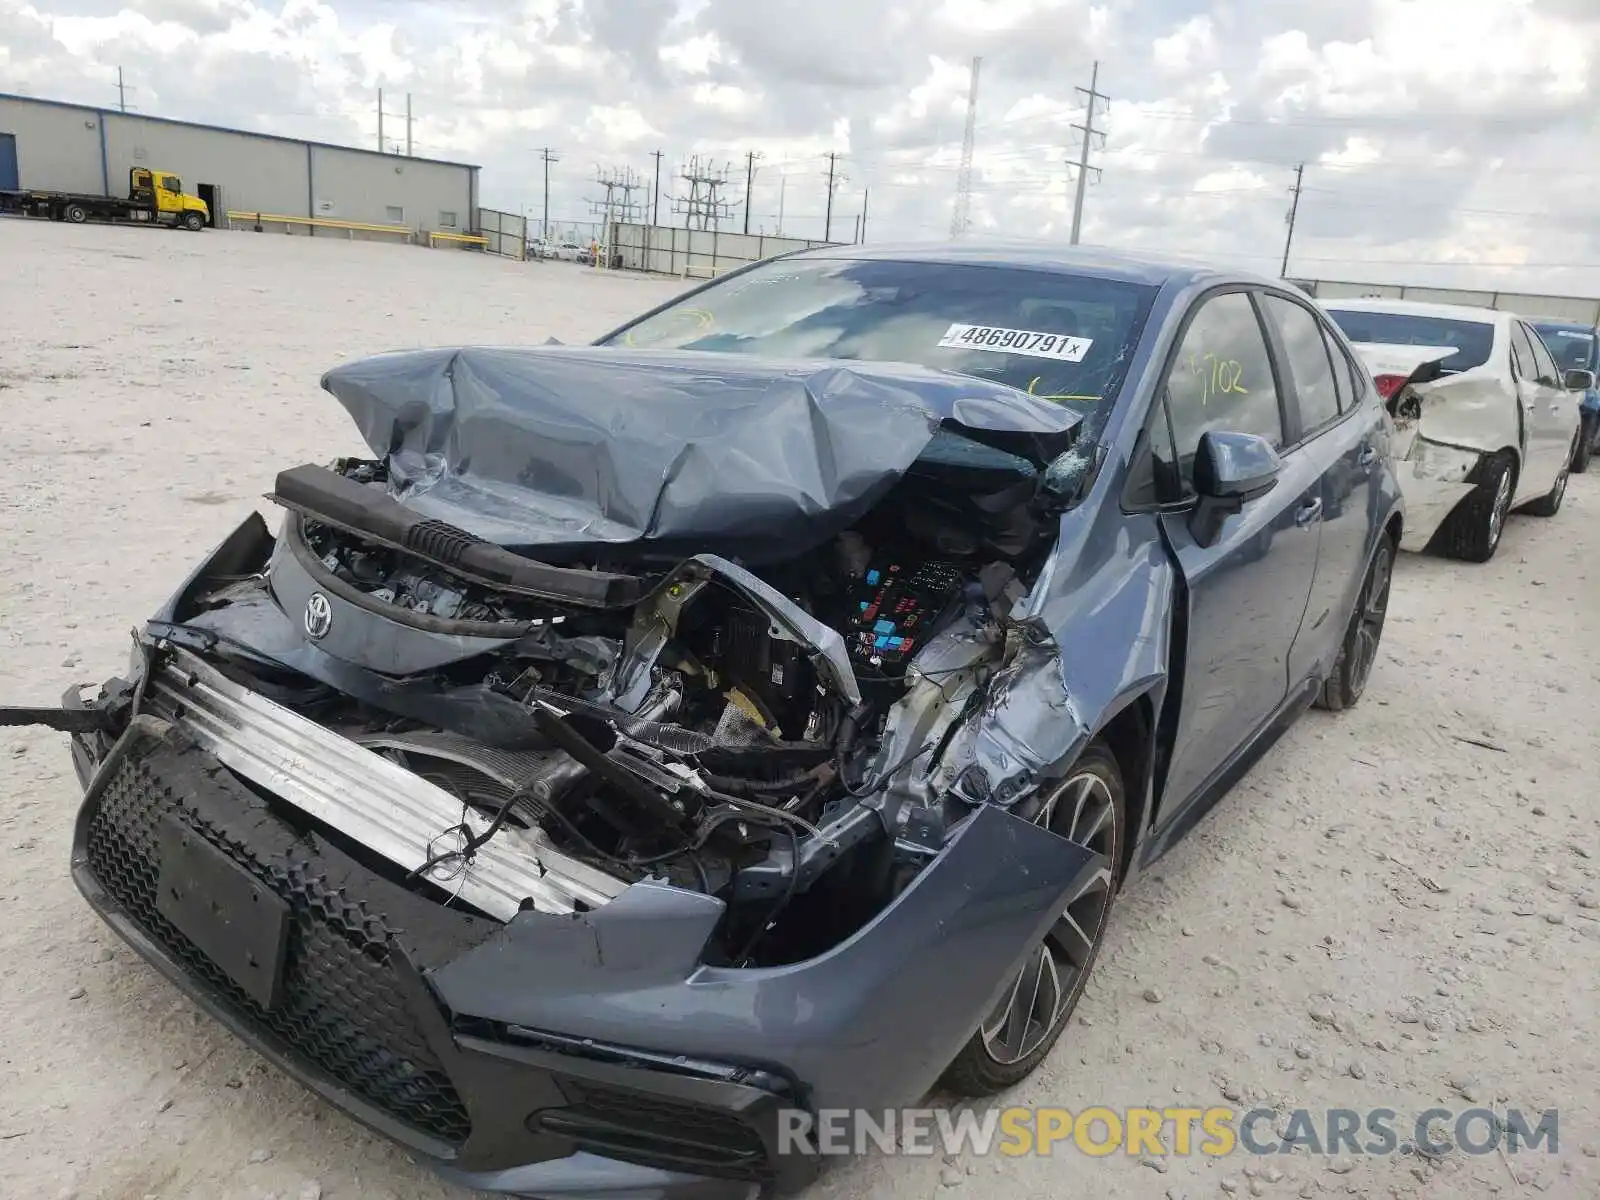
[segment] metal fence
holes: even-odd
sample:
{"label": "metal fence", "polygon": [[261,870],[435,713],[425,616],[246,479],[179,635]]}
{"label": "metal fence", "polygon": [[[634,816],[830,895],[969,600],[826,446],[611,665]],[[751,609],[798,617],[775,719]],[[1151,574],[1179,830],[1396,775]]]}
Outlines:
{"label": "metal fence", "polygon": [[1554,295],[1425,287],[1406,285],[1383,285],[1338,281],[1314,280],[1292,280],[1295,284],[1317,298],[1325,300],[1363,298],[1402,299],[1423,302],[1474,306],[1514,312],[1526,317],[1546,317],[1600,325],[1600,299]]}
{"label": "metal fence", "polygon": [[619,222],[614,224],[609,257],[611,264],[622,268],[683,277],[708,278],[750,263],[791,251],[835,244],[831,242],[705,230],[697,230]]}
{"label": "metal fence", "polygon": [[478,233],[486,239],[485,252],[524,261],[527,255],[528,225],[525,216],[480,207],[477,211]]}

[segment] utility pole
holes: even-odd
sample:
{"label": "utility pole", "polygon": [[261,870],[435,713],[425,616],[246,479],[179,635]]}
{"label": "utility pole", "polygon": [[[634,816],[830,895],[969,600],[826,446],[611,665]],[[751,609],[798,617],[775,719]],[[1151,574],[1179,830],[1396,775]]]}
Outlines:
{"label": "utility pole", "polygon": [[1292,203],[1287,218],[1287,232],[1280,277],[1286,278],[1299,201],[1302,189],[1304,163],[1296,166],[1295,184],[1291,190],[1293,195]]}
{"label": "utility pole", "polygon": [[1094,63],[1090,89],[1075,88],[1087,97],[1087,110],[1084,124],[1071,126],[1082,133],[1082,140],[1077,168],[1076,190],[1070,240],[1071,244],[1078,245],[1080,238],[1082,212],[1088,171],[1092,169],[1099,175],[1099,169],[1088,166],[1092,138],[1104,136],[1094,125],[1095,112],[1098,100],[1109,101],[1109,97],[1098,92],[1098,60]]}
{"label": "utility pole", "polygon": [[553,153],[552,148],[544,147],[539,149],[543,162],[544,187],[543,192],[543,208],[541,224],[541,239],[548,242],[549,230],[549,170],[551,163],[559,161],[559,156]]}
{"label": "utility pole", "polygon": [[834,152],[829,152],[827,156],[829,161],[827,199],[825,217],[825,231],[824,242],[831,242],[831,215],[835,186],[835,164],[836,156]]}
{"label": "utility pole", "polygon": [[129,87],[124,82],[123,69],[119,66],[117,69],[117,85],[119,100],[119,111],[125,113],[129,110],[126,101],[126,91],[138,89]]}
{"label": "utility pole", "polygon": [[864,187],[859,229],[861,243],[865,243],[866,239],[867,218],[868,210],[868,202],[870,194],[870,187]]}
{"label": "utility pole", "polygon": [[748,236],[750,229],[750,215],[752,195],[754,166],[756,159],[760,157],[759,152],[749,151],[747,155],[747,175],[744,208],[744,233]]}
{"label": "utility pole", "polygon": [[407,92],[406,99],[406,157],[412,157],[413,151],[412,126],[413,122],[412,111],[412,95]]}
{"label": "utility pole", "polygon": [[783,237],[783,223],[785,210],[786,184],[787,174],[780,174],[780,195],[777,222],[777,236]]}
{"label": "utility pole", "polygon": [[960,238],[967,230],[970,220],[970,206],[978,92],[981,57],[974,56],[971,62],[968,103],[957,184],[957,193],[952,215],[951,239]]}
{"label": "utility pole", "polygon": [[663,152],[659,149],[651,154],[655,161],[654,168],[654,186],[650,222],[653,227],[659,223],[660,175]]}

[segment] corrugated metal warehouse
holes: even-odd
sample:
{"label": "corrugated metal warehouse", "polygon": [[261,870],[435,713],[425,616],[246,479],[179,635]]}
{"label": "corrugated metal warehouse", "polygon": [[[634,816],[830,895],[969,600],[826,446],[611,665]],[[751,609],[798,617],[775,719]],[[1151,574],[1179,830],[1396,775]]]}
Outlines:
{"label": "corrugated metal warehouse", "polygon": [[106,195],[126,195],[129,169],[140,166],[177,173],[186,191],[208,202],[214,224],[225,227],[228,210],[385,225],[403,225],[425,232],[469,232],[478,204],[478,166],[392,154],[0,93],[0,190],[21,187]]}

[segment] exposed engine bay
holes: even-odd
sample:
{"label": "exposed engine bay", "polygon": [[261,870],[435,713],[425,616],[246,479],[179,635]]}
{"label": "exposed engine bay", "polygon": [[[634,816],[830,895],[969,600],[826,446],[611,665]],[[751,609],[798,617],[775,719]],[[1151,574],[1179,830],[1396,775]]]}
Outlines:
{"label": "exposed engine bay", "polygon": [[[950,819],[939,800],[963,766],[954,735],[1006,654],[1006,613],[1024,593],[1053,524],[1042,515],[1032,466],[993,453],[982,465],[920,464],[850,528],[757,572],[710,553],[642,572],[622,554],[550,568],[532,580],[500,550],[430,520],[390,530],[385,463],[342,459],[330,469],[302,467],[280,476],[277,499],[290,510],[262,574],[218,579],[196,590],[166,632],[181,645],[223,651],[214,663],[230,681],[402,769],[458,811],[426,831],[379,821],[383,798],[302,790],[297,816],[344,837],[397,882],[505,921],[521,907],[581,912],[647,877],[721,897],[729,908],[720,941],[728,963],[792,961],[825,949],[880,911],[939,848]],[[305,613],[306,634],[331,597],[469,651],[365,696],[314,683],[260,655],[226,653],[230,615],[271,600],[295,618],[293,575],[303,570],[316,591]],[[502,714],[495,734],[442,703],[467,697]],[[155,703],[176,714],[206,707],[170,681],[154,689]],[[210,630],[214,640],[197,644],[184,636]],[[241,720],[214,714],[208,728]]]}

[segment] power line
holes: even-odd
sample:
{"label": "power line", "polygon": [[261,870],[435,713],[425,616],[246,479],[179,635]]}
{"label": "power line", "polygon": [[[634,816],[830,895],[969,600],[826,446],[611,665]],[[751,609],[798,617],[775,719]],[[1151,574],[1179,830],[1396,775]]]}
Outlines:
{"label": "power line", "polygon": [[967,233],[970,223],[970,207],[972,188],[972,173],[975,145],[976,123],[981,56],[974,56],[971,60],[967,108],[950,233],[953,240]]}
{"label": "power line", "polygon": [[[1080,242],[1081,219],[1089,164],[1089,157],[1092,139],[1103,134],[1093,126],[1097,99],[1109,101],[1109,97],[1098,92],[1098,61],[1094,61],[1090,89],[1074,88],[1086,96],[1086,115],[1083,125],[1074,124],[1072,128],[1079,130],[1082,136],[1079,161],[1077,165],[1077,179],[1070,239],[1071,244],[1076,245]],[[1098,179],[1100,173],[1098,168],[1094,168]]]}
{"label": "power line", "polygon": [[1300,164],[1296,169],[1295,183],[1292,189],[1293,199],[1287,218],[1287,231],[1280,276],[1287,279],[1289,260],[1298,208],[1303,183],[1304,165]]}
{"label": "power line", "polygon": [[[384,108],[383,90],[380,86],[377,90],[377,116],[378,148],[380,153],[389,153],[389,147],[384,135],[384,119],[386,115],[398,117],[403,114],[387,113]],[[407,157],[412,156],[413,145],[412,132],[413,121],[411,93],[406,94],[406,109],[403,115],[406,130],[405,153]]]}

